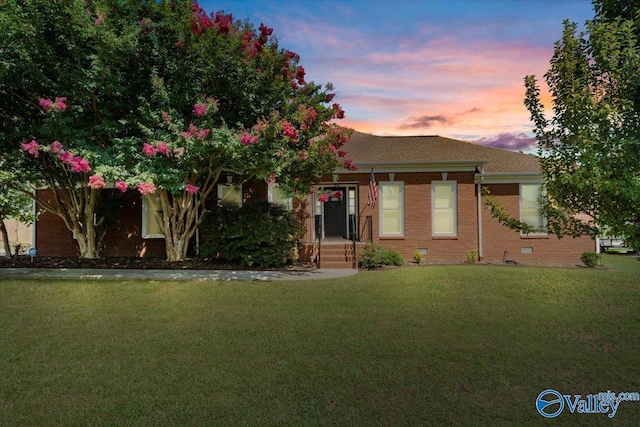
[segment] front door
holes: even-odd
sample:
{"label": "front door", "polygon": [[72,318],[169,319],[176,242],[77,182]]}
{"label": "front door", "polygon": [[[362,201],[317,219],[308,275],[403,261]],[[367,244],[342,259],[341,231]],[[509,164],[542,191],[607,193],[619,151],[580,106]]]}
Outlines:
{"label": "front door", "polygon": [[325,238],[332,237],[346,237],[347,233],[347,205],[346,201],[347,195],[347,189],[344,187],[335,187],[333,188],[327,189],[333,192],[341,190],[343,197],[336,200],[330,200],[324,203],[324,232]]}

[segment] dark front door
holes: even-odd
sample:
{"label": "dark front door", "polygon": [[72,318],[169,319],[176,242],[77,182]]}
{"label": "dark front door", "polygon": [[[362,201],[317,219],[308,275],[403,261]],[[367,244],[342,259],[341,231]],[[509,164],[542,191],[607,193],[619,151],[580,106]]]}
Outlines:
{"label": "dark front door", "polygon": [[342,199],[338,200],[330,200],[324,203],[324,219],[325,237],[346,237],[347,231],[346,211],[347,207],[346,198],[347,196],[346,191],[347,189],[343,187],[330,188],[331,191],[341,191],[343,195]]}

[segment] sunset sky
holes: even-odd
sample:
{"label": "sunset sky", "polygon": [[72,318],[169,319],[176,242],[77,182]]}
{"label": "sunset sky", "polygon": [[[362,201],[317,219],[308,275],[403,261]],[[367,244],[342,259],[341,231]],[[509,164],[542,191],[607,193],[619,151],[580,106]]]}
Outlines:
{"label": "sunset sky", "polygon": [[[201,0],[200,5],[209,12],[222,10],[238,19],[249,19],[256,27],[261,23],[273,28],[281,46],[300,55],[307,79],[319,83],[332,82],[336,87],[337,99],[347,113],[340,124],[378,135],[440,135],[508,149],[530,151],[535,144],[528,113],[523,104],[525,75],[534,74],[540,79],[548,69],[554,43],[561,37],[564,18],[580,24],[593,17],[591,0],[499,0],[399,1],[365,0],[339,1],[288,0],[227,1]],[[544,95],[543,100],[547,106],[550,100]]]}

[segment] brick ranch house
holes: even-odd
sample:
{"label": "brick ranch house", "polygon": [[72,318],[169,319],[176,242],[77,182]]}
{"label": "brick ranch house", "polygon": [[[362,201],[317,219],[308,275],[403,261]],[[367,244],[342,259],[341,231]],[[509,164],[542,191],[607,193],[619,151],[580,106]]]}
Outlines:
{"label": "brick ranch house", "polygon": [[[306,204],[307,230],[304,240],[307,250],[317,261],[318,245],[320,250],[321,267],[351,267],[353,263],[353,240],[357,240],[356,246],[372,241],[400,252],[406,260],[411,260],[417,247],[426,262],[464,263],[470,251],[476,250],[482,261],[496,264],[510,260],[525,264],[576,265],[583,252],[595,250],[595,241],[587,236],[575,239],[542,233],[523,235],[500,224],[483,204],[481,188],[486,187],[514,217],[533,225],[541,225],[545,222],[538,212],[538,191],[542,181],[537,157],[437,136],[385,137],[355,132],[343,148],[359,168],[356,172],[340,168],[317,185],[319,191],[309,197]],[[164,241],[146,202],[137,191],[130,191],[121,196],[119,207],[104,238],[101,254],[105,256],[164,257]],[[54,214],[46,213],[41,215],[36,225],[35,241],[39,256],[77,256],[78,250],[71,234]],[[224,183],[218,185],[217,197],[237,204],[267,201],[293,206],[292,201],[283,197],[276,187],[256,181],[235,189]],[[372,169],[379,195],[373,207],[368,205]],[[320,202],[320,195],[338,191],[343,194],[343,198]]]}

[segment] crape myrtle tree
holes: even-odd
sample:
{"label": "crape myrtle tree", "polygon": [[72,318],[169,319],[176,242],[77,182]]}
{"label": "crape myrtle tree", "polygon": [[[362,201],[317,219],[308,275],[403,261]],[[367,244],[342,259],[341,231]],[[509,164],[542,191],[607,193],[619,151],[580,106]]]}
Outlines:
{"label": "crape myrtle tree", "polygon": [[544,76],[553,100],[553,117],[547,118],[540,100],[540,89],[534,76],[525,77],[526,95],[525,103],[534,123],[545,183],[546,205],[543,209],[554,221],[560,234],[572,214],[587,213],[593,218],[596,226],[607,226],[612,233],[626,237],[636,248],[640,242],[640,18],[637,2],[595,1],[596,17],[586,23],[585,32],[578,33],[576,24],[565,21],[562,39],[556,43],[549,70]]}
{"label": "crape myrtle tree", "polygon": [[[27,102],[26,112],[16,109],[2,114],[15,124],[2,130],[2,145],[15,159],[13,186],[24,189],[25,182],[53,190],[53,200],[39,200],[43,208],[59,215],[76,235],[82,257],[98,257],[100,237],[104,235],[104,212],[100,212],[100,192],[110,184],[123,193],[135,187],[144,197],[156,193],[160,203],[159,222],[165,236],[168,260],[185,259],[187,244],[206,212],[206,201],[222,174],[232,174],[235,184],[254,178],[278,183],[288,193],[303,195],[310,191],[312,182],[340,164],[354,168],[339,149],[348,137],[348,131],[330,123],[330,119],[343,117],[344,111],[332,101],[331,85],[321,86],[305,80],[305,73],[296,54],[279,48],[270,28],[261,25],[257,31],[250,23],[237,21],[221,12],[208,15],[195,3],[177,2],[104,1],[33,2],[31,8],[15,2],[24,16],[17,13],[2,20],[20,28],[38,17],[46,21],[31,36],[48,56],[27,43],[13,49],[13,69],[2,69],[3,73],[35,74],[33,81],[0,90],[0,95]],[[37,69],[21,69],[26,54]],[[55,26],[53,42],[48,26]],[[16,139],[24,141],[16,151]],[[43,55],[48,62],[38,64]]]}
{"label": "crape myrtle tree", "polygon": [[[104,213],[98,208],[100,189],[94,178],[92,186],[89,179],[98,169],[115,167],[119,159],[114,147],[115,138],[140,133],[136,128],[138,98],[152,92],[148,82],[149,54],[139,42],[140,29],[130,24],[136,17],[162,8],[154,2],[122,2],[67,0],[62,1],[34,0],[26,1],[8,0],[0,3],[0,26],[3,36],[0,40],[0,147],[3,161],[4,183],[17,191],[21,191],[38,201],[40,208],[59,216],[74,235],[82,257],[93,258],[98,256],[100,236],[104,235]],[[45,198],[38,188],[48,188],[52,193]],[[103,21],[107,11],[111,19],[109,24]]]}

